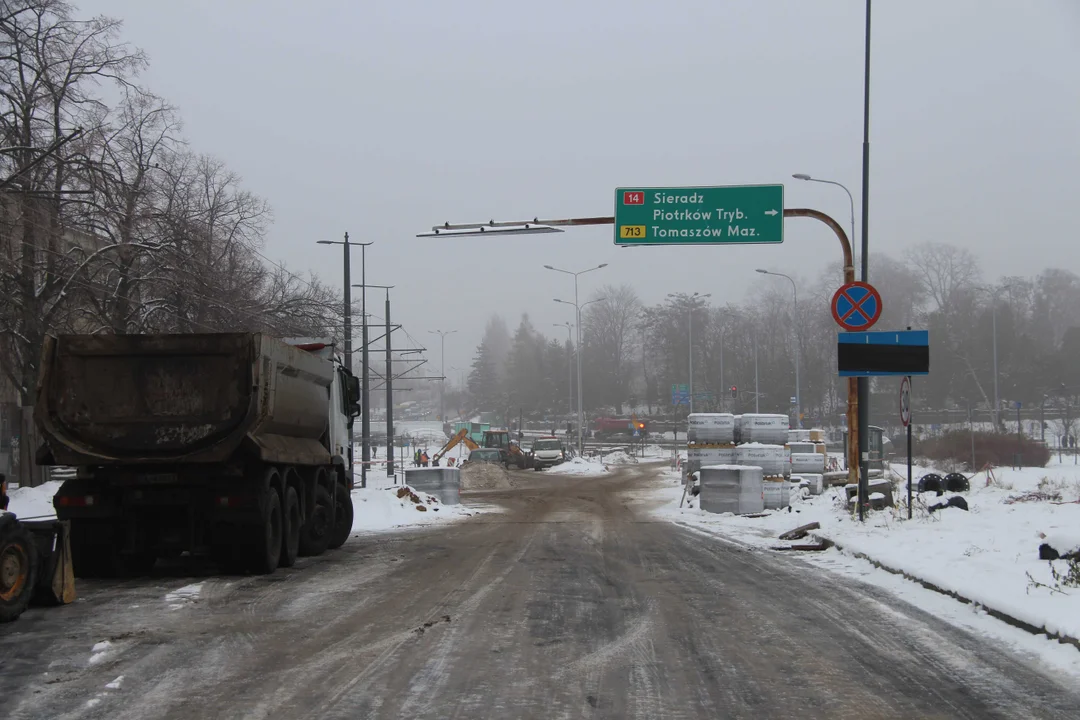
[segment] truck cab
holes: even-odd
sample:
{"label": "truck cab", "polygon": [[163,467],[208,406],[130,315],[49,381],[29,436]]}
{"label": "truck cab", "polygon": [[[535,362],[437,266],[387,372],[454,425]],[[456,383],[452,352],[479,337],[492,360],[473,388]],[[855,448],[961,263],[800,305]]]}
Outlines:
{"label": "truck cab", "polygon": [[531,453],[533,469],[539,471],[559,464],[564,460],[561,440],[555,437],[542,437],[534,440]]}

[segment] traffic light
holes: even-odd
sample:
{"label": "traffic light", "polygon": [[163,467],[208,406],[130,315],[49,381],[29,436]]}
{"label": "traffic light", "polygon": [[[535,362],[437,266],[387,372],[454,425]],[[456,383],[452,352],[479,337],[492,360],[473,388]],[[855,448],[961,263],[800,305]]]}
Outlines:
{"label": "traffic light", "polygon": [[732,385],[730,389],[731,397],[733,399],[737,399],[738,394],[737,387],[738,386]]}

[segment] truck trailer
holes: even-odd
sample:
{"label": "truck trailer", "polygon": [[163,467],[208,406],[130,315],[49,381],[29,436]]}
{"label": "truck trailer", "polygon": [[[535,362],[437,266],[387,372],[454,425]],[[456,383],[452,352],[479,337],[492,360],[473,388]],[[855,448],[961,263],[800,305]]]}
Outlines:
{"label": "truck trailer", "polygon": [[166,335],[63,335],[45,339],[34,416],[44,440],[37,453],[38,464],[76,467],[76,478],[65,481],[53,499],[59,520],[69,522],[73,569],[77,577],[117,577],[147,573],[160,557],[177,557],[183,552],[214,557],[227,571],[273,572],[278,566],[291,566],[298,555],[316,555],[343,544],[352,529],[350,428],[360,410],[358,380],[336,360],[330,342],[288,343],[261,333]]}

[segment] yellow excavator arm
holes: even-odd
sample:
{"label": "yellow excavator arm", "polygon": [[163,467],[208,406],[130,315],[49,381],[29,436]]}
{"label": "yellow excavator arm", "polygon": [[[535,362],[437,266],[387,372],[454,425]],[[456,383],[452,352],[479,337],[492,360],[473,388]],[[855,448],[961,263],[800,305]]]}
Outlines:
{"label": "yellow excavator arm", "polygon": [[469,436],[468,428],[461,428],[432,458],[435,463],[441,460],[443,456],[459,444],[464,443],[468,449],[473,450],[479,447]]}

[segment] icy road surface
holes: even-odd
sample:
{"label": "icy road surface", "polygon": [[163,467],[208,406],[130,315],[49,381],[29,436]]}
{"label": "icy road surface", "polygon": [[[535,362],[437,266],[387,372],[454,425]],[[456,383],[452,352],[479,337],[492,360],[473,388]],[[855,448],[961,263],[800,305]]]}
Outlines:
{"label": "icy road surface", "polygon": [[484,514],[434,528],[352,538],[342,549],[265,577],[192,577],[193,573],[159,570],[155,577],[123,582],[82,582],[80,602],[65,608],[31,610],[18,622],[0,627],[0,716],[18,718],[541,718],[852,718],[1076,718],[1080,699],[1073,684],[1057,680],[1038,662],[943,622],[883,591],[769,551],[741,549],[664,521],[649,521],[648,493],[630,492],[658,484],[656,469],[643,465],[617,469],[600,477],[562,477],[540,473],[515,473],[510,490],[464,494],[466,502],[504,505],[505,512]]}

